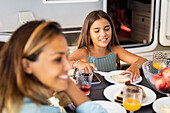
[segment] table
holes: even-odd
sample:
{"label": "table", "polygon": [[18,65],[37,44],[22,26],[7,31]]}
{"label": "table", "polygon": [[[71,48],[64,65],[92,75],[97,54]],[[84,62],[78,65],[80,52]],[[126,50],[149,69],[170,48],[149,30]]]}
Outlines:
{"label": "table", "polygon": [[[106,87],[110,85],[114,85],[113,84],[106,81],[103,76],[97,75],[100,79],[101,80],[101,84],[97,85],[92,85],[91,92],[89,96],[90,99],[93,100],[106,100],[110,101],[104,96],[103,92]],[[141,69],[140,71],[142,78],[142,80],[139,84],[147,87],[151,89],[156,93],[157,97],[158,98],[162,97],[166,97],[166,95],[162,94],[159,93],[154,90],[149,84],[143,74],[143,72]],[[134,112],[137,113],[155,113],[152,107],[152,105],[153,103],[146,106],[142,106],[140,110]]]}
{"label": "table", "polygon": [[[101,81],[101,84],[96,85],[92,85],[91,90],[90,96],[89,94],[88,96],[92,101],[97,100],[104,100],[111,101],[109,100],[107,98],[106,99],[103,93],[104,89],[110,85],[114,85],[113,84],[108,82],[108,81],[105,80],[103,76],[97,75]],[[142,80],[139,84],[147,87],[151,89],[156,93],[157,97],[158,98],[162,97],[166,97],[166,95],[162,94],[159,93],[154,90],[149,84],[144,76],[142,69],[140,71],[142,78]],[[142,106],[140,110],[134,112],[137,113],[155,113],[152,107],[152,104],[154,103],[150,104],[146,106]],[[66,108],[66,111],[69,113],[75,113],[75,112],[70,110],[69,108]],[[128,111],[126,112],[128,113]]]}

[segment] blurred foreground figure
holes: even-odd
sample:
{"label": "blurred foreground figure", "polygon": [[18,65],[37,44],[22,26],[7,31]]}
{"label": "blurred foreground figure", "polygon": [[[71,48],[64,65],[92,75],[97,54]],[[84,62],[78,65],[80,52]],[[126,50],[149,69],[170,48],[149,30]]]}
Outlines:
{"label": "blurred foreground figure", "polygon": [[[71,68],[70,62],[67,57],[68,51],[68,46],[65,37],[63,36],[61,28],[59,24],[55,22],[36,21],[32,21],[25,24],[18,28],[12,35],[9,41],[4,45],[0,54],[0,112],[3,113],[55,113],[66,112],[60,105],[66,106],[68,104],[72,101],[76,107],[76,112],[89,113],[105,113],[106,111],[99,105],[94,103],[88,98],[84,94],[75,84],[69,77],[67,73]],[[60,100],[59,104],[55,103],[49,103],[48,99],[52,97],[56,103],[59,99]],[[49,106],[52,104],[54,106]]]}

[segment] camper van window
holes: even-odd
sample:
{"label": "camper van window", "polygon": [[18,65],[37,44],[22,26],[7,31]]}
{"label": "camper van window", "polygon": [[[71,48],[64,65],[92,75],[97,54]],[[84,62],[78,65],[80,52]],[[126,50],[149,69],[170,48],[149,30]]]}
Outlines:
{"label": "camper van window", "polygon": [[128,47],[128,45],[145,45],[151,43],[150,34],[151,29],[150,31],[151,24],[150,19],[151,21],[151,0],[109,0],[107,4],[107,11],[114,21],[116,28],[117,34],[121,45],[127,45],[124,47]]}

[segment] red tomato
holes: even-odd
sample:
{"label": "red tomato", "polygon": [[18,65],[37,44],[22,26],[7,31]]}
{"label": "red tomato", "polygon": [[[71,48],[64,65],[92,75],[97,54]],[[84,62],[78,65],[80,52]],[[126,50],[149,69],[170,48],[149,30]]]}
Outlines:
{"label": "red tomato", "polygon": [[170,80],[170,67],[168,67],[164,68],[161,72],[161,74],[165,79]]}
{"label": "red tomato", "polygon": [[162,75],[160,74],[156,74],[152,76],[153,81],[156,81],[160,79],[161,77],[162,79]]}

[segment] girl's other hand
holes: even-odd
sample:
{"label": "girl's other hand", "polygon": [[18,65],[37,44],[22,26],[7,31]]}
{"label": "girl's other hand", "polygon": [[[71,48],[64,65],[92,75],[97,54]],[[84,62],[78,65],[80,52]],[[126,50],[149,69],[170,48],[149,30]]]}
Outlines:
{"label": "girl's other hand", "polygon": [[121,75],[128,74],[130,73],[131,75],[131,80],[133,81],[137,79],[138,78],[140,78],[140,73],[138,65],[135,63],[134,64],[130,64],[132,65],[128,68],[122,73],[121,74]]}

